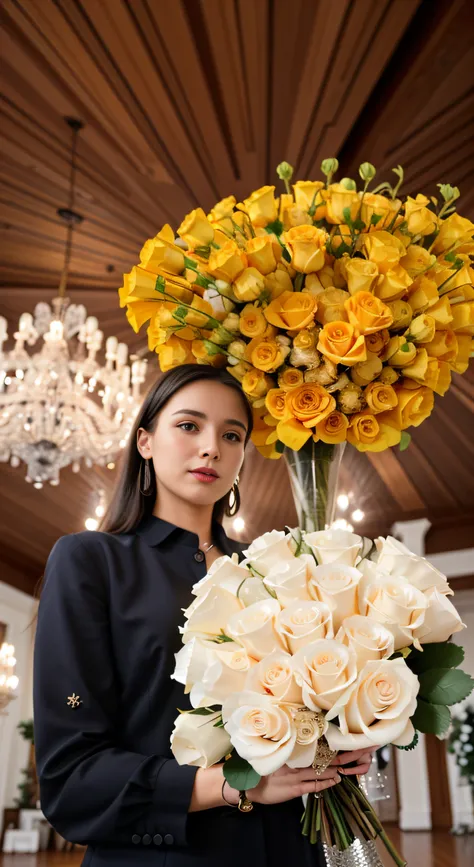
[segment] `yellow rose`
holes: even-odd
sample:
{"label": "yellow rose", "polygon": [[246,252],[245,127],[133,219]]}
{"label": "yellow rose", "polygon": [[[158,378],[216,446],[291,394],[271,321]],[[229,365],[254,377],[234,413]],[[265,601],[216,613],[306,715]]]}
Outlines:
{"label": "yellow rose", "polygon": [[[180,320],[176,319],[174,315],[179,305],[171,302],[163,302],[159,304],[159,309],[156,316],[156,324],[162,329],[174,328],[180,324]],[[195,337],[195,328],[187,326],[183,328],[180,328],[179,335],[180,339],[187,340],[193,340]],[[151,349],[155,347],[150,347]]]}
{"label": "yellow rose", "polygon": [[149,325],[147,329],[148,347],[150,351],[160,351],[160,347],[166,342],[166,336],[167,334],[166,329],[161,326],[160,318],[159,314],[152,317]]}
{"label": "yellow rose", "polygon": [[288,367],[278,374],[278,382],[279,388],[285,392],[303,384],[304,380],[302,371],[294,367]]}
{"label": "yellow rose", "polygon": [[379,272],[376,264],[370,261],[358,258],[350,258],[346,261],[344,269],[348,288],[351,295],[355,294],[360,291],[370,292],[373,288]]}
{"label": "yellow rose", "polygon": [[390,366],[397,367],[404,367],[412,363],[416,355],[417,351],[416,346],[412,342],[407,340],[404,336],[397,335],[391,338],[387,347],[384,358]]}
{"label": "yellow rose", "polygon": [[350,414],[360,412],[366,408],[366,402],[361,387],[350,381],[350,382],[337,392],[337,405],[340,410],[347,414]]}
{"label": "yellow rose", "polygon": [[228,345],[227,349],[230,355],[232,362],[245,359],[245,356],[248,344],[242,340],[238,339],[233,341]]}
{"label": "yellow rose", "polygon": [[312,217],[313,221],[318,221],[322,219],[326,216],[326,204],[323,197],[322,192],[325,186],[323,182],[317,181],[298,181],[293,187],[296,205],[308,212],[311,207],[317,207]]}
{"label": "yellow rose", "polygon": [[434,337],[436,325],[436,320],[428,314],[423,313],[413,319],[405,336],[408,339],[415,343],[429,343]]}
{"label": "yellow rose", "polygon": [[305,427],[310,428],[315,426],[326,418],[329,414],[335,410],[336,404],[335,398],[327,392],[325,388],[318,384],[314,383],[306,383],[298,387],[287,392],[285,397],[287,414],[303,424]]}
{"label": "yellow rose", "polygon": [[227,362],[227,357],[221,353],[215,353],[209,350],[209,346],[207,345],[205,340],[195,339],[192,343],[191,347],[193,355],[198,364],[205,364],[211,366],[220,368],[225,366]]}
{"label": "yellow rose", "polygon": [[458,349],[458,353],[455,360],[453,360],[450,364],[451,369],[456,372],[461,374],[465,372],[469,365],[470,358],[474,348],[473,345],[473,341],[471,336],[463,333],[457,332]]}
{"label": "yellow rose", "polygon": [[[474,277],[474,271],[469,267],[468,261],[458,270],[454,270],[442,267],[437,270],[431,270],[429,273],[439,289],[443,285],[443,293],[449,291],[456,289],[463,289],[466,284],[472,284]],[[462,258],[467,258],[463,256]]]}
{"label": "yellow rose", "polygon": [[248,304],[240,311],[240,330],[243,335],[251,338],[255,338],[264,335],[267,327],[267,322],[263,314],[262,309],[252,304]]}
{"label": "yellow rose", "polygon": [[389,412],[383,414],[382,420],[386,423],[392,424],[402,430],[412,426],[419,426],[430,414],[434,405],[434,396],[432,390],[424,386],[413,389],[401,387],[396,387],[398,402],[397,406]]}
{"label": "yellow rose", "polygon": [[378,377],[382,370],[383,365],[379,356],[373,353],[367,352],[367,360],[359,362],[352,367],[351,376],[353,382],[360,386],[365,386]]}
{"label": "yellow rose", "polygon": [[383,329],[377,332],[365,335],[366,347],[367,351],[379,355],[384,351],[390,339],[390,335],[388,329]]}
{"label": "yellow rose", "polygon": [[328,289],[324,289],[317,297],[318,306],[316,312],[316,320],[325,326],[329,322],[333,322],[337,321],[348,322],[349,318],[344,303],[349,297],[349,293],[342,289],[337,289],[331,285]]}
{"label": "yellow rose", "polygon": [[362,245],[362,251],[369,261],[376,264],[380,274],[384,274],[398,265],[401,257],[405,255],[405,248],[402,242],[393,235],[385,231],[375,231],[363,236]]}
{"label": "yellow rose", "polygon": [[289,292],[293,291],[293,284],[289,273],[283,265],[278,265],[276,270],[266,276],[264,284],[272,299],[276,298],[284,292]]}
{"label": "yellow rose", "polygon": [[177,231],[178,235],[183,239],[191,250],[196,247],[209,245],[214,238],[214,229],[208,219],[202,208],[198,208],[187,214]]}
{"label": "yellow rose", "polygon": [[254,399],[263,398],[272,387],[274,383],[272,379],[261,370],[252,369],[246,372],[242,380],[242,387],[244,391],[250,398]]}
{"label": "yellow rose", "polygon": [[413,312],[411,306],[407,301],[398,299],[398,300],[387,302],[387,307],[390,309],[393,319],[390,329],[393,330],[399,330],[402,328],[406,328],[411,322],[413,318]]}
{"label": "yellow rose", "polygon": [[312,435],[311,430],[303,425],[303,423],[294,418],[278,421],[276,432],[278,440],[283,443],[286,447],[296,451],[303,447],[304,445]]}
{"label": "yellow rose", "polygon": [[377,417],[372,414],[363,412],[355,414],[351,417],[349,427],[347,433],[347,440],[360,451],[382,451],[399,443],[401,438],[401,432],[391,425],[381,421],[381,414]]}
{"label": "yellow rose", "polygon": [[293,227],[304,225],[312,225],[313,223],[312,219],[308,212],[301,207],[296,205],[293,205],[284,209],[282,221],[283,225],[285,231]]}
{"label": "yellow rose", "polygon": [[323,420],[316,425],[316,431],[314,437],[315,441],[320,440],[328,444],[336,444],[344,442],[346,438],[346,434],[349,423],[347,416],[338,410],[334,410]]}
{"label": "yellow rose", "polygon": [[257,300],[265,289],[265,283],[262,274],[255,268],[249,267],[244,270],[236,279],[233,284],[233,289],[235,297],[239,302],[245,302]]}
{"label": "yellow rose", "polygon": [[415,358],[410,364],[403,368],[403,374],[404,378],[402,384],[406,388],[412,388],[414,382],[418,385],[422,385],[434,390],[439,376],[439,366],[437,360],[429,357],[425,348],[421,347],[417,351]]}
{"label": "yellow rose", "polygon": [[368,291],[360,291],[346,300],[344,305],[348,314],[349,322],[362,334],[368,334],[379,331],[384,328],[389,328],[392,323],[393,319],[392,313],[389,307]]}
{"label": "yellow rose", "polygon": [[343,185],[339,183],[330,184],[325,194],[327,214],[326,218],[329,223],[334,224],[339,224],[347,222],[344,216],[344,211],[347,207],[350,211],[350,219],[355,220],[359,210],[360,202],[358,194],[356,190],[349,190]]}
{"label": "yellow rose", "polygon": [[418,194],[415,199],[409,196],[407,198],[404,209],[408,232],[414,235],[420,235],[424,236],[429,235],[436,231],[438,221],[436,215],[426,206],[430,204],[430,200],[422,194]]}
{"label": "yellow rose", "polygon": [[135,332],[138,333],[138,332],[144,323],[156,315],[157,311],[157,303],[152,301],[137,301],[127,305],[126,313],[127,319]]}
{"label": "yellow rose", "polygon": [[364,395],[368,406],[372,413],[376,414],[394,409],[398,403],[398,398],[395,390],[391,385],[378,382],[372,382],[364,389]]}
{"label": "yellow rose", "polygon": [[310,294],[299,292],[285,292],[267,306],[264,310],[264,315],[269,323],[281,329],[293,331],[306,328],[313,322],[317,305],[317,301]]}
{"label": "yellow rose", "polygon": [[191,305],[191,309],[187,308],[183,311],[183,317],[188,324],[199,328],[205,328],[210,326],[209,317],[213,317],[213,310],[211,305],[198,296],[194,294]]}
{"label": "yellow rose", "polygon": [[434,357],[441,361],[448,362],[454,361],[458,353],[458,346],[456,334],[450,329],[436,331],[432,340],[424,345],[429,357]]}
{"label": "yellow rose", "polygon": [[218,222],[224,218],[232,216],[234,208],[236,204],[236,200],[234,196],[228,196],[220,201],[213,207],[208,215],[208,220],[212,223]]}
{"label": "yellow rose", "polygon": [[474,224],[468,219],[462,217],[456,213],[453,213],[444,220],[441,220],[439,232],[433,247],[434,254],[439,254],[449,250],[456,244],[470,241],[474,233]]}
{"label": "yellow rose", "polygon": [[183,272],[185,265],[185,258],[183,252],[174,242],[174,235],[170,226],[166,225],[156,237],[147,241],[144,245],[140,253],[140,266],[149,271],[158,275],[163,273],[179,275]]}
{"label": "yellow rose", "polygon": [[249,198],[243,200],[243,205],[236,205],[246,212],[255,226],[260,226],[264,227],[275,220],[277,217],[277,204],[275,200],[274,193],[275,187],[266,185],[251,193]]}
{"label": "yellow rose", "polygon": [[316,228],[315,226],[298,226],[288,230],[284,236],[285,242],[291,256],[292,264],[296,270],[307,274],[311,272],[320,270],[325,265],[325,245],[327,238],[327,234],[324,230]]}
{"label": "yellow rose", "polygon": [[429,315],[434,318],[438,329],[453,327],[454,311],[457,306],[456,304],[451,307],[450,301],[446,296],[442,296],[436,303],[430,306],[429,311]]}
{"label": "yellow rose", "polygon": [[414,281],[408,289],[409,302],[415,315],[424,311],[437,302],[439,297],[436,283],[433,280],[423,275]]}
{"label": "yellow rose", "polygon": [[370,193],[366,192],[361,201],[361,209],[360,218],[365,224],[367,230],[370,231],[373,229],[371,222],[374,216],[381,218],[376,223],[375,230],[382,230],[390,225],[393,221],[401,206],[401,201],[388,199],[382,195]]}
{"label": "yellow rose", "polygon": [[208,262],[207,269],[215,278],[231,283],[240,275],[247,265],[247,258],[245,254],[233,240],[227,240],[218,250],[214,249],[211,250]]}
{"label": "yellow rose", "polygon": [[[160,290],[162,284],[163,278],[152,273],[138,266],[134,266],[128,277],[127,281],[129,292],[127,303],[132,303],[139,300],[147,300],[160,301],[164,300],[164,294]],[[188,288],[190,284],[184,278],[176,277],[174,279],[166,279],[165,292],[173,297],[174,300],[186,303],[191,303],[195,294]]]}
{"label": "yellow rose", "polygon": [[377,297],[386,302],[395,300],[405,294],[406,290],[412,284],[412,279],[401,265],[397,265],[385,273],[380,275],[374,287],[374,292]]}
{"label": "yellow rose", "polygon": [[400,259],[400,265],[408,272],[409,276],[413,279],[422,272],[426,271],[435,261],[435,257],[426,249],[420,245],[412,244],[408,248],[406,254]]}
{"label": "yellow rose", "polygon": [[188,341],[182,340],[176,336],[172,336],[167,339],[165,343],[159,346],[157,350],[159,357],[159,362],[161,370],[165,372],[175,367],[185,364],[195,363],[195,359],[191,349],[191,345]]}
{"label": "yellow rose", "polygon": [[289,347],[284,346],[275,339],[263,337],[264,338],[256,338],[247,345],[246,352],[246,359],[252,363],[255,368],[270,373],[275,372],[283,363],[289,351]]}
{"label": "yellow rose", "polygon": [[284,419],[287,415],[286,402],[285,404],[286,391],[281,388],[271,388],[266,395],[265,400],[265,405],[272,417],[278,420]]}
{"label": "yellow rose", "polygon": [[272,241],[269,235],[264,236],[257,236],[247,241],[246,250],[249,265],[256,268],[261,273],[266,275],[276,270],[277,262],[274,254]]}
{"label": "yellow rose", "polygon": [[386,385],[393,385],[399,378],[399,373],[393,368],[389,366],[385,366],[382,370],[380,376],[378,377],[378,381]]}
{"label": "yellow rose", "polygon": [[317,347],[320,352],[336,364],[341,363],[347,366],[351,366],[366,359],[367,355],[365,341],[363,335],[359,335],[353,325],[342,321],[330,322],[321,330]]}
{"label": "yellow rose", "polygon": [[447,362],[438,360],[439,373],[436,384],[433,390],[441,396],[445,396],[444,395],[450,386],[451,382],[451,373],[450,366]]}
{"label": "yellow rose", "polygon": [[474,335],[474,301],[466,302],[453,304],[451,308],[452,314],[452,321],[451,326],[454,331],[470,335]]}

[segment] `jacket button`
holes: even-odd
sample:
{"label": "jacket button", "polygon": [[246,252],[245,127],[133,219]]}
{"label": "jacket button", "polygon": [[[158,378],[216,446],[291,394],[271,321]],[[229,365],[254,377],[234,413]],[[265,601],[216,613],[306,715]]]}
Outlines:
{"label": "jacket button", "polygon": [[204,561],[205,557],[204,553],[200,550],[198,550],[194,555],[194,557],[195,561],[201,563]]}
{"label": "jacket button", "polygon": [[169,845],[173,845],[174,841],[174,837],[170,834],[166,834],[164,837],[164,840],[165,844]]}
{"label": "jacket button", "polygon": [[161,846],[163,842],[163,838],[162,835],[158,834],[155,834],[153,838],[153,843],[157,846]]}
{"label": "jacket button", "polygon": [[150,834],[145,834],[142,839],[142,843],[147,846],[147,845],[151,844],[152,840],[152,838]]}
{"label": "jacket button", "polygon": [[132,837],[132,843],[134,843],[136,845],[141,843],[141,836],[134,834]]}

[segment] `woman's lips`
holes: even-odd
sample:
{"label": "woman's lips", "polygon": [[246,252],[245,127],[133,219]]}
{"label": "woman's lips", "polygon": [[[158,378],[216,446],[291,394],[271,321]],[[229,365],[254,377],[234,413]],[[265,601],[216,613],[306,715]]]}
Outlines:
{"label": "woman's lips", "polygon": [[190,471],[194,478],[201,482],[208,483],[212,483],[217,481],[219,477],[213,474],[207,473],[197,470],[193,471]]}

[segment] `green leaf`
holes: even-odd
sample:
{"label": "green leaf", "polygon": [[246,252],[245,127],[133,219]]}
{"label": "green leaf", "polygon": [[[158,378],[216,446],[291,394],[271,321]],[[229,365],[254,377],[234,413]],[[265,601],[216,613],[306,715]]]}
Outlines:
{"label": "green leaf", "polygon": [[291,262],[291,256],[287,248],[285,247],[284,247],[282,252],[282,256],[287,262]]}
{"label": "green leaf", "polygon": [[205,716],[216,714],[218,712],[218,708],[214,709],[207,707],[198,707],[187,712],[192,715]]}
{"label": "green leaf", "polygon": [[357,219],[353,224],[353,228],[358,231],[361,231],[366,228],[366,225],[364,221],[360,219]]}
{"label": "green leaf", "polygon": [[380,220],[381,220],[383,215],[377,214],[373,214],[370,221],[371,225],[377,225]]}
{"label": "green leaf", "polygon": [[161,275],[159,275],[156,280],[154,290],[163,293],[165,290],[166,286],[166,282],[165,278]]}
{"label": "green leaf", "polygon": [[220,644],[228,642],[232,642],[235,640],[234,639],[226,635],[223,629],[222,628],[219,635],[216,634],[215,638],[211,639],[210,640],[214,643]]}
{"label": "green leaf", "polygon": [[448,729],[451,719],[451,715],[449,709],[444,705],[431,704],[419,698],[417,703],[417,707],[415,712],[411,719],[414,726],[418,731],[425,733],[430,733],[438,735],[442,734]]}
{"label": "green leaf", "polygon": [[398,749],[403,750],[409,751],[414,749],[417,745],[419,740],[419,734],[416,730],[415,733],[413,740],[408,745],[404,746],[402,746],[396,745]]}
{"label": "green leaf", "polygon": [[211,341],[204,339],[203,343],[209,356],[214,356],[218,354],[220,354],[220,350],[218,346],[217,346]]}
{"label": "green leaf", "polygon": [[408,663],[411,670],[418,675],[431,669],[442,668],[456,668],[461,664],[464,658],[464,649],[458,645],[450,642],[443,642],[441,643],[432,643],[423,645],[423,651],[419,651],[413,648]]}
{"label": "green leaf", "polygon": [[258,785],[261,777],[252,767],[247,761],[243,759],[234,751],[230,759],[225,762],[223,768],[223,773],[225,778],[231,787],[239,791],[251,789]]}
{"label": "green leaf", "polygon": [[341,258],[346,252],[349,253],[351,252],[351,247],[347,244],[344,242],[342,242],[334,253],[335,258]]}
{"label": "green leaf", "polygon": [[422,673],[419,677],[420,683],[420,697],[426,701],[435,704],[452,705],[466,698],[471,692],[474,686],[474,680],[465,672],[459,669],[445,668],[431,669]]}
{"label": "green leaf", "polygon": [[350,224],[351,222],[351,208],[346,206],[343,210],[343,215],[345,223]]}
{"label": "green leaf", "polygon": [[304,279],[304,274],[301,273],[296,275],[294,286],[296,292],[301,292],[302,287]]}
{"label": "green leaf", "polygon": [[401,431],[401,438],[399,448],[400,451],[403,451],[407,449],[410,444],[411,440],[411,435],[405,431]]}
{"label": "green leaf", "polygon": [[270,234],[274,234],[278,236],[282,234],[284,227],[281,221],[277,219],[270,223],[265,227],[265,231]]}
{"label": "green leaf", "polygon": [[279,454],[283,454],[285,447],[284,443],[279,440],[278,439],[275,443],[275,449]]}

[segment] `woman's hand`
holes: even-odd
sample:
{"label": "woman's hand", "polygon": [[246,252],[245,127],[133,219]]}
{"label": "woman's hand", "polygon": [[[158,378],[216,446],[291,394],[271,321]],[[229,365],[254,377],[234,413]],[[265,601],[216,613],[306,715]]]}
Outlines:
{"label": "woman's hand", "polygon": [[312,767],[301,769],[290,769],[286,765],[268,776],[262,777],[258,785],[246,793],[249,800],[264,804],[274,804],[284,802],[307,794],[320,792],[337,784],[341,779],[337,767],[329,767],[317,777]]}
{"label": "woman's hand", "polygon": [[[331,762],[330,767],[337,769],[341,773],[347,776],[352,775],[363,775],[368,772],[374,754],[377,748],[365,748],[354,751],[344,752],[339,753]],[[352,762],[356,763],[354,767],[344,767]]]}

